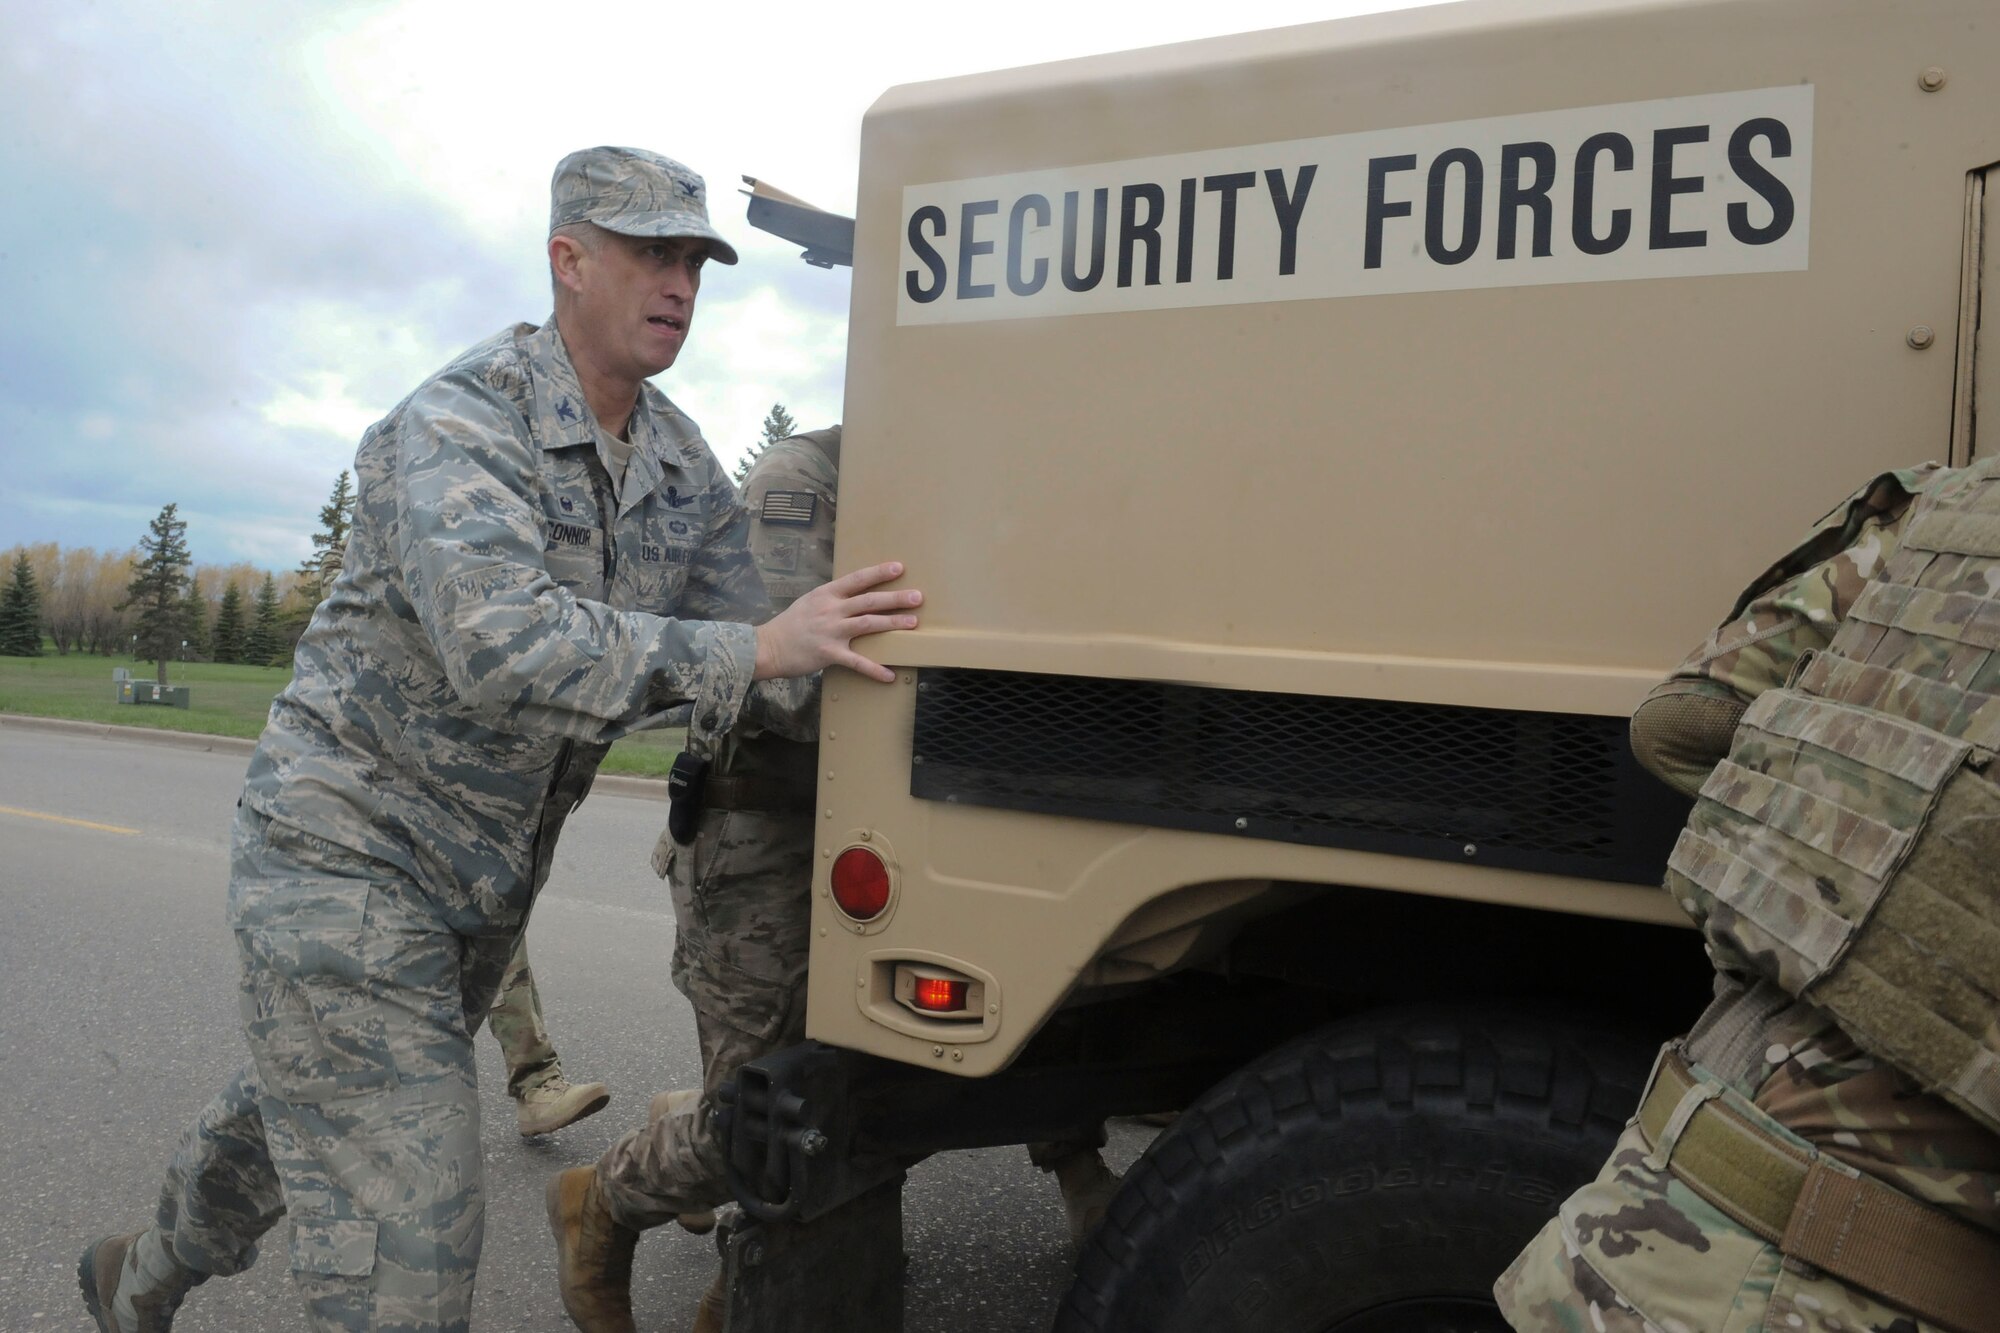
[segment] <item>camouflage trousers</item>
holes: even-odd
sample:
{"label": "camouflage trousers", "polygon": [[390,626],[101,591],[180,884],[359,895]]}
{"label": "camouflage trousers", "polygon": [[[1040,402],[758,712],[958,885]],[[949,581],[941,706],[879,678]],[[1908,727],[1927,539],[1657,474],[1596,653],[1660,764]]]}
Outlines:
{"label": "camouflage trousers", "polygon": [[156,1216],[157,1239],[185,1266],[214,1275],[238,1273],[255,1259],[259,1238],[288,1213],[290,1266],[314,1330],[466,1330],[483,1230],[483,1202],[472,1032],[491,1007],[514,937],[467,937],[442,928],[421,889],[391,868],[243,808],[239,809],[233,838],[230,911],[240,953],[240,1007],[253,1060],[201,1114],[169,1165]]}
{"label": "camouflage trousers", "polygon": [[[1943,1333],[1936,1327],[1791,1257],[1711,1204],[1670,1173],[1649,1167],[1647,1142],[1636,1124],[1629,1125],[1597,1179],[1572,1195],[1496,1283],[1494,1296],[1518,1333],[1870,1333]],[[1740,1099],[1737,1108],[1808,1152],[1813,1147]],[[1895,1107],[1881,1108],[1892,1119]]]}
{"label": "camouflage trousers", "polygon": [[809,940],[813,825],[811,814],[722,810],[705,814],[692,845],[683,848],[664,833],[654,853],[653,867],[669,884],[677,924],[670,976],[694,1008],[702,1061],[701,1096],[677,1112],[624,1135],[598,1160],[598,1179],[609,1211],[624,1225],[640,1230],[663,1224],[678,1213],[705,1210],[732,1197],[724,1179],[724,1145],[714,1131],[711,1114],[717,1091],[745,1063],[804,1039],[805,979]]}
{"label": "camouflage trousers", "polygon": [[508,1072],[508,1094],[515,1099],[561,1075],[561,1063],[546,1028],[523,936],[517,941],[499,985],[498,995],[487,1017],[488,1027],[499,1044]]}

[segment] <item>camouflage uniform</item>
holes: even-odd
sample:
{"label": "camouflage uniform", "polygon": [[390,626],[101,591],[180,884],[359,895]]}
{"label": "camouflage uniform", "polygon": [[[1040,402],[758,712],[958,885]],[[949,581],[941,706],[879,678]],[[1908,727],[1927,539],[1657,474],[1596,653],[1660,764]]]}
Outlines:
{"label": "camouflage uniform", "polygon": [[[1800,1330],[1804,1333],[1915,1332],[1940,1327],[1792,1257],[1704,1199],[1680,1178],[1651,1164],[1647,1139],[1631,1125],[1596,1181],[1574,1194],[1495,1286],[1502,1310],[1519,1331],[1698,1333],[1705,1330]],[[1685,1042],[1686,1059],[1725,1088],[1725,1102],[1789,1143],[1837,1160],[1984,1233],[2000,1231],[2000,1138],[1888,1061],[1869,1055],[1825,1009],[1796,998],[1797,977],[1782,987],[1767,955],[1752,961],[1729,939],[1723,915],[1702,908],[1677,872],[1668,883],[1704,924],[1717,970],[1717,999]],[[1961,473],[1929,467],[1884,475],[1858,493],[1746,592],[1731,616],[1639,710],[1699,695],[1730,701],[1736,717],[1756,698],[1784,686],[1807,654],[1825,650],[1866,589],[1895,554],[1918,508],[1916,496],[1949,486]],[[1663,778],[1691,794],[1725,756],[1722,749],[1644,744],[1647,730],[1635,715],[1635,751]],[[1756,733],[1748,727],[1735,741],[1738,755]]]}
{"label": "camouflage uniform", "polygon": [[236,1273],[252,1261],[258,1236],[288,1211],[291,1262],[315,1329],[466,1328],[483,1221],[472,1034],[490,1006],[568,814],[583,798],[609,742],[689,704],[702,727],[725,732],[746,708],[772,726],[798,715],[801,691],[752,687],[756,622],[769,612],[747,548],[747,515],[694,425],[649,384],[630,419],[631,461],[614,489],[600,432],[554,323],[509,329],[463,354],[364,435],[357,460],[358,502],[345,568],[314,616],[250,765],[235,834],[229,909],[242,957],[242,1010],[253,1059],[183,1140],[162,1192],[156,1224],[134,1247],[134,1268],[155,1271],[166,1255],[204,1274]]}
{"label": "camouflage uniform", "polygon": [[488,1027],[499,1045],[508,1073],[508,1094],[516,1099],[561,1075],[561,1063],[546,1028],[523,934],[514,947],[487,1018]]}
{"label": "camouflage uniform", "polygon": [[[722,779],[754,784],[770,799],[717,804],[771,805],[783,808],[711,808],[701,818],[693,844],[683,847],[663,832],[654,853],[653,868],[669,883],[677,925],[670,975],[694,1007],[703,1068],[703,1095],[613,1143],[598,1163],[598,1180],[607,1209],[620,1224],[639,1231],[725,1201],[724,1145],[714,1133],[709,1113],[716,1090],[746,1062],[804,1039],[804,987],[809,942],[816,746],[748,727],[722,737],[714,746],[710,784]],[[777,441],[762,452],[744,482],[752,551],[775,612],[832,577],[840,427]],[[700,748],[714,733],[690,728],[690,745]]]}

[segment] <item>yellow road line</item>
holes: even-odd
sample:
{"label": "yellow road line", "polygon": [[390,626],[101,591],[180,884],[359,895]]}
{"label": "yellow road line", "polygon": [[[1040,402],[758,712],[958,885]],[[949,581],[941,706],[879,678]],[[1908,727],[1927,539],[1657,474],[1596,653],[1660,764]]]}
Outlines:
{"label": "yellow road line", "polygon": [[140,830],[10,807],[0,805],[0,814],[23,817],[124,835],[139,835]]}

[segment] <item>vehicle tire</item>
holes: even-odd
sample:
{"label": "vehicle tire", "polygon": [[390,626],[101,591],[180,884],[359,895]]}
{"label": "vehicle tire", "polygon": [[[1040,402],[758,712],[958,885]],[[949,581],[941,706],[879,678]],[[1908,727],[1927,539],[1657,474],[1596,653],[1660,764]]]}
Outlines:
{"label": "vehicle tire", "polygon": [[1653,1042],[1544,1015],[1426,1010],[1384,1011],[1345,1020],[1266,1055],[1207,1092],[1134,1165],[1086,1251],[1054,1327],[1057,1333],[1482,1333],[1507,1329],[1491,1299],[1491,1284],[1570,1192],[1596,1174],[1637,1102],[1653,1053]]}

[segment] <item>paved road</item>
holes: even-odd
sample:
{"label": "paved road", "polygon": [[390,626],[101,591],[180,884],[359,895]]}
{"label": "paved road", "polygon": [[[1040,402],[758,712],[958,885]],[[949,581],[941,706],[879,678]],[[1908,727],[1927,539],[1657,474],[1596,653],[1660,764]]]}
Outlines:
{"label": "paved road", "polygon": [[[244,756],[0,726],[0,1249],[0,1329],[33,1333],[89,1327],[74,1290],[73,1264],[85,1238],[143,1223],[178,1135],[244,1057],[234,1012],[234,949],[222,917],[227,832]],[[531,930],[533,954],[553,1033],[571,1076],[608,1080],[615,1098],[606,1113],[545,1140],[517,1137],[496,1046],[479,1040],[489,1205],[474,1327],[485,1331],[563,1329],[540,1200],[547,1173],[591,1160],[638,1115],[652,1089],[691,1083],[698,1069],[690,1013],[665,976],[673,924],[663,890],[642,865],[665,808],[652,800],[598,793],[573,817]],[[1013,1149],[935,1158],[914,1171],[906,1195],[907,1327],[963,1333],[1021,1333],[1048,1328],[1070,1267],[1055,1189]],[[250,1273],[196,1290],[176,1323],[177,1333],[246,1333],[303,1329],[283,1261],[282,1230]],[[642,1241],[633,1292],[642,1329],[684,1330],[716,1260],[712,1244],[667,1227]],[[1112,1164],[1123,1168],[1144,1145],[1144,1130],[1113,1126]]]}

